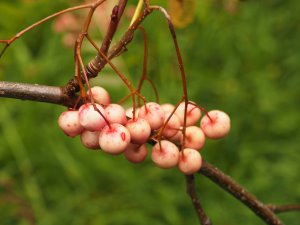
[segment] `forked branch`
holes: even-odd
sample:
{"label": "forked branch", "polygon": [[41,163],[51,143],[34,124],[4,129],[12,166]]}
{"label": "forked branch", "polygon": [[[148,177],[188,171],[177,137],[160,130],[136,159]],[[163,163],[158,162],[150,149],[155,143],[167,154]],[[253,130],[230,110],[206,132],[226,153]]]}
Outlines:
{"label": "forked branch", "polygon": [[252,194],[249,192],[230,177],[217,168],[205,161],[204,160],[202,166],[199,172],[200,173],[208,178],[232,195],[248,207],[258,216],[262,219],[268,224],[273,225],[281,225],[283,224],[271,209],[266,205],[265,205],[260,201]]}

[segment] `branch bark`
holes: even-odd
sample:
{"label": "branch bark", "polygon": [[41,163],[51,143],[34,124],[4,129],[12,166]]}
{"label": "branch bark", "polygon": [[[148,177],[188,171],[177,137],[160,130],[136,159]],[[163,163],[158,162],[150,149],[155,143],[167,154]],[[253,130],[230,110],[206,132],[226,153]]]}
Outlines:
{"label": "branch bark", "polygon": [[34,84],[18,83],[14,82],[0,81],[0,97],[12,98],[16,99],[25,100],[29,100],[33,101],[51,103],[65,106],[69,107],[73,107],[77,98],[77,95],[70,96],[65,94],[62,87]]}

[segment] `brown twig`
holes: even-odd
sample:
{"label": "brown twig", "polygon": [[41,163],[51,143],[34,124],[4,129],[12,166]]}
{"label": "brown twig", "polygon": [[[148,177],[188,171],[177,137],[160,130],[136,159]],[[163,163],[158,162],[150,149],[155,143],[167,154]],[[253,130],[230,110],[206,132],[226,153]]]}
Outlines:
{"label": "brown twig", "polygon": [[287,212],[294,211],[300,211],[300,204],[295,204],[279,205],[270,204],[266,205],[266,206],[275,213],[277,213],[275,214]]}
{"label": "brown twig", "polygon": [[202,225],[212,225],[212,223],[211,221],[206,214],[202,207],[199,199],[197,195],[196,190],[194,179],[194,175],[186,175],[187,192],[191,199],[195,210],[199,220]]}
{"label": "brown twig", "polygon": [[184,112],[184,117],[182,129],[183,140],[182,141],[181,147],[182,149],[185,145],[186,127],[187,117],[188,97],[187,86],[186,79],[186,75],[180,49],[179,46],[174,26],[171,20],[170,16],[164,8],[160,6],[149,6],[149,2],[145,1],[146,4],[149,10],[151,9],[160,11],[164,16],[167,21],[168,26],[173,42],[176,53],[181,78],[182,86],[182,97],[185,103]]}
{"label": "brown twig", "polygon": [[[142,88],[144,81],[148,81],[148,82],[152,88],[153,91],[155,96],[155,100],[158,104],[159,102],[159,97],[158,92],[154,83],[148,76],[148,40],[147,35],[145,29],[141,26],[138,27],[138,28],[141,32],[143,37],[144,43],[144,49],[143,64],[142,75],[140,79],[138,84],[137,91],[140,92]],[[138,101],[138,105],[140,105],[140,101]]]}
{"label": "brown twig", "polygon": [[236,198],[248,207],[258,216],[268,224],[271,225],[283,225],[283,224],[271,209],[266,205],[265,205],[243,187],[233,180],[232,178],[225,174],[217,168],[205,161],[204,160],[202,166],[199,172],[200,173],[208,178],[214,182]]}

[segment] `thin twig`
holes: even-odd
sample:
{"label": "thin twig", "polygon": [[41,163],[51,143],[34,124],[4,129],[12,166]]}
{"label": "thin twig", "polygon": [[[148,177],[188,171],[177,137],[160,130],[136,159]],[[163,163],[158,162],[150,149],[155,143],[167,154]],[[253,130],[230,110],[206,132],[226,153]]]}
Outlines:
{"label": "thin twig", "polygon": [[181,148],[184,148],[185,144],[186,128],[187,117],[188,97],[187,86],[186,79],[186,75],[180,49],[179,46],[174,26],[168,13],[163,7],[159,6],[150,6],[146,3],[148,5],[149,9],[157,10],[161,12],[164,16],[167,21],[168,27],[171,34],[174,46],[176,52],[177,60],[180,72],[181,79],[182,85],[182,96],[184,100],[185,104],[184,111],[184,116],[182,130],[183,139],[182,140]]}
{"label": "thin twig", "polygon": [[[158,92],[154,83],[148,76],[148,41],[147,34],[145,30],[142,26],[139,26],[138,29],[142,32],[144,43],[144,49],[143,64],[142,75],[139,81],[137,89],[138,92],[141,92],[142,86],[145,80],[148,81],[148,82],[152,88],[153,92],[154,90],[155,100],[158,104],[159,103],[159,99]],[[140,105],[140,101],[138,101],[138,105]]]}
{"label": "thin twig", "polygon": [[286,212],[295,211],[300,211],[300,204],[293,204],[281,205],[267,204],[266,206],[275,213],[277,214]]}
{"label": "thin twig", "polygon": [[211,221],[206,214],[202,207],[199,199],[196,192],[195,184],[194,179],[194,175],[186,175],[186,178],[187,192],[191,199],[195,210],[196,210],[196,213],[200,222],[200,224],[205,225],[212,225],[212,223]]}
{"label": "thin twig", "polygon": [[1,50],[0,55],[0,59],[1,57],[9,46],[15,41],[27,32],[38,26],[43,23],[55,17],[68,12],[75,11],[81,9],[89,8],[95,3],[86,4],[69,8],[55,13],[49,16],[48,16],[41,20],[33,24],[17,33],[15,36],[7,40],[0,40],[0,43],[5,43],[5,45],[3,49]]}

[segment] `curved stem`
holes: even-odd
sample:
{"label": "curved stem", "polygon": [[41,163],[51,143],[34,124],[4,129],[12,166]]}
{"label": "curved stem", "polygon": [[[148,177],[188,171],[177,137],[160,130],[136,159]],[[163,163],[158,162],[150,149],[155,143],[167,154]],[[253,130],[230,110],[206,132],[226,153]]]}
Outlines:
{"label": "curved stem", "polygon": [[164,15],[167,21],[169,30],[171,34],[174,45],[176,52],[177,58],[181,76],[182,84],[183,98],[185,102],[184,119],[183,123],[183,127],[182,131],[183,137],[182,146],[185,146],[185,142],[186,124],[186,119],[188,103],[188,97],[186,79],[186,75],[180,50],[176,35],[174,26],[171,21],[169,14],[167,12],[163,7],[159,6],[149,6],[149,9],[158,10]]}
{"label": "curved stem", "polygon": [[[155,95],[155,99],[157,103],[159,103],[159,99],[158,92],[155,86],[153,81],[149,78],[147,74],[148,68],[148,40],[147,35],[145,29],[141,26],[139,26],[138,29],[142,32],[144,43],[144,48],[143,63],[142,76],[139,81],[137,91],[140,92],[142,88],[142,86],[145,80],[148,81],[153,90]],[[140,101],[138,101],[139,106],[140,105]]]}
{"label": "curved stem", "polygon": [[33,24],[17,33],[15,36],[7,40],[0,40],[0,43],[4,43],[6,44],[0,53],[0,59],[4,53],[10,44],[11,44],[27,32],[38,26],[43,23],[55,17],[68,12],[79,10],[79,9],[90,8],[95,4],[97,4],[101,1],[100,5],[103,1],[104,0],[100,1],[99,0],[95,3],[86,4],[82,5],[73,7],[63,10],[62,10],[51,15],[46,17],[43,19]]}

